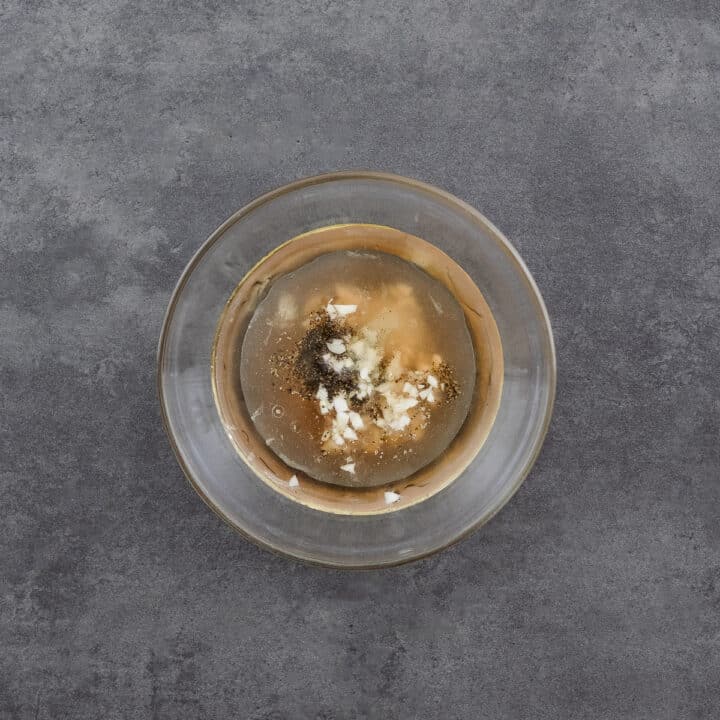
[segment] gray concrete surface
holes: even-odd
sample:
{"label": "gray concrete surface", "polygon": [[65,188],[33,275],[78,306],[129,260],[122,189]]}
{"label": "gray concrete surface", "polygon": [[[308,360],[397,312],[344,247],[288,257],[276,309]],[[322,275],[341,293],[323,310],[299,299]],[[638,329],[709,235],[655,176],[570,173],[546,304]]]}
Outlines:
{"label": "gray concrete surface", "polygon": [[[713,719],[720,716],[720,140],[720,12],[716,0],[439,2],[76,2],[8,0],[0,4],[1,299],[0,718],[235,718],[257,720],[414,719]],[[395,171],[438,184],[477,206],[511,237],[534,273],[555,322],[560,386],[553,425],[539,462],[518,495],[484,530],[439,556],[400,569],[354,574],[310,568],[267,554],[237,537],[203,505],[183,479],[162,432],[154,387],[154,354],[162,316],[175,280],[200,242],[227,216],[258,193],[307,174],[353,166]]]}

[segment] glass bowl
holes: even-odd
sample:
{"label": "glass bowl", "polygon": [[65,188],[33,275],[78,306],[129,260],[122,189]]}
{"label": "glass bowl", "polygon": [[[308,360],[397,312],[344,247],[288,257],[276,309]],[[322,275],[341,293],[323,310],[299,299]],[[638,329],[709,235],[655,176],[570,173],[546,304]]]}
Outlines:
{"label": "glass bowl", "polygon": [[[448,193],[418,181],[383,173],[348,171],[307,178],[265,194],[234,214],[209,237],[186,267],[171,298],[162,328],[158,352],[158,384],[163,420],[176,457],[192,486],[213,511],[240,533],[266,549],[312,563],[345,568],[365,568],[392,565],[423,557],[450,545],[487,521],[509,500],[525,478],[539,452],[550,421],[556,382],[555,352],[548,315],[539,291],[523,262],[506,238],[480,213]],[[211,365],[217,323],[234,290],[251,269],[283,242],[318,228],[351,223],[389,226],[432,243],[459,264],[479,288],[493,315],[502,346],[503,370],[502,390],[494,421],[476,455],[458,477],[425,500],[382,514],[344,514],[299,503],[260,479],[237,450],[223,424],[214,398]]]}

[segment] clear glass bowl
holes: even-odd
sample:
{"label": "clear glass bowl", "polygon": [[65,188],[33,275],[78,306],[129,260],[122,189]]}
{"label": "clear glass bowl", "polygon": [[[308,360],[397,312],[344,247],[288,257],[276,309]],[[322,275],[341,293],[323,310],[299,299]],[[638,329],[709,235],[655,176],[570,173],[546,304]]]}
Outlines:
{"label": "clear glass bowl", "polygon": [[[309,562],[337,567],[362,568],[392,565],[423,557],[446,547],[485,523],[513,496],[537,457],[550,421],[556,384],[556,366],[552,332],[542,297],[523,262],[506,238],[480,213],[448,193],[415,180],[375,172],[341,172],[301,180],[264,195],[233,215],[209,237],[187,266],[171,298],[162,329],[158,353],[158,384],[163,418],[173,449],[190,483],[208,505],[237,531],[267,549]],[[232,292],[249,270],[279,244],[312,229],[343,223],[368,223],[393,227],[429,241],[450,256],[473,278],[492,311],[500,334],[504,363],[503,389],[495,422],[481,449],[463,473],[441,491],[426,500],[395,512],[377,515],[346,515],[324,512],[293,501],[258,478],[237,453],[221,421],[212,391],[211,358],[217,323]]]}

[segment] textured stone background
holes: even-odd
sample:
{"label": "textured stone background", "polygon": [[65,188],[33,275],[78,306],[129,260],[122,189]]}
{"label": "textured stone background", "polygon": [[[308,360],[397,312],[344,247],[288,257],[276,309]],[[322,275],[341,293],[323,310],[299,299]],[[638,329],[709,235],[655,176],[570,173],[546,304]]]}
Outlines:
{"label": "textured stone background", "polygon": [[[7,0],[0,3],[0,334],[0,479],[0,718],[231,718],[267,720],[543,718],[716,719],[720,713],[720,10],[716,0],[308,2],[78,2]],[[357,166],[399,172],[440,185],[480,208],[513,239],[538,281],[554,322],[560,368],[556,413],[544,451],[525,485],[500,515],[470,539],[432,559],[394,570],[355,574],[311,568],[269,555],[240,539],[210,513],[185,482],[161,430],[154,385],[154,356],[161,319],[176,278],[200,242],[234,210],[261,192],[310,173]]]}

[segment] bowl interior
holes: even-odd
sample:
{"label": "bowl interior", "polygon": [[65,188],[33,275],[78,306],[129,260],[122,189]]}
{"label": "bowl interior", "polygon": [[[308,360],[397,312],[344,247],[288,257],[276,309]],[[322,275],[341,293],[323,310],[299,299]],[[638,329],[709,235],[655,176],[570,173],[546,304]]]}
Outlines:
{"label": "bowl interior", "polygon": [[[352,515],[396,512],[425,500],[451,483],[468,466],[487,438],[497,413],[502,390],[503,364],[500,336],[489,308],[478,288],[461,268],[437,248],[421,239],[388,227],[362,224],[325,227],[305,233],[274,250],[245,276],[228,301],[219,322],[212,359],[213,389],[221,418],[232,443],[245,462],[260,479],[287,497],[321,511]],[[372,488],[350,488],[318,482],[286,464],[266,446],[250,417],[245,401],[238,368],[243,337],[255,308],[274,278],[302,266],[328,251],[332,242],[332,249],[378,251],[392,254],[414,263],[445,285],[460,302],[475,350],[475,388],[468,417],[452,443],[435,461],[399,481]],[[400,498],[389,504],[385,498],[386,491],[396,493]],[[298,486],[289,486],[288,479],[293,476],[298,480]]]}

